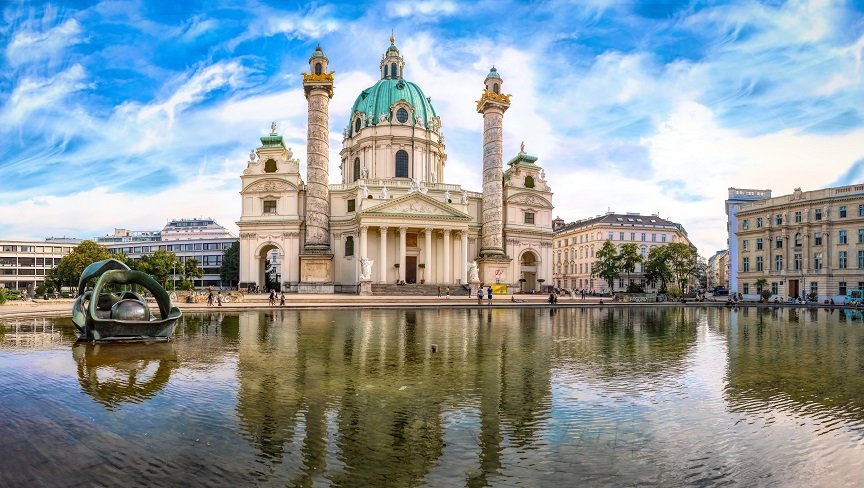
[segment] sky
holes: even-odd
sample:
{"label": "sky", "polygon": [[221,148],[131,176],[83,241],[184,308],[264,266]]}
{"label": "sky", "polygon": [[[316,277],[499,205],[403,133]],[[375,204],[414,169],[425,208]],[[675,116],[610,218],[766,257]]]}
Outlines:
{"label": "sky", "polygon": [[569,222],[611,211],[656,214],[684,225],[703,257],[726,247],[724,203],[728,187],[771,189],[775,195],[864,182],[864,1],[679,2],[582,0],[573,2],[461,1],[457,0],[352,2],[176,1],[0,2],[0,239],[42,239],[49,236],[90,237],[108,234],[115,228],[158,230],[171,218],[211,217],[235,232],[240,213],[240,176],[251,152],[274,120],[305,174],[306,101],[300,84],[312,50],[320,43],[335,73],[335,93],[330,105],[330,182],[340,182],[338,155],[354,98],[379,78],[378,63],[392,32],[406,61],[405,78],[420,85],[441,117],[448,157],[444,180],[479,192],[482,188],[482,118],[474,108],[492,64],[503,77],[503,91],[513,96],[504,120],[504,161],[516,155],[521,141],[544,169],[554,192],[555,214]]}

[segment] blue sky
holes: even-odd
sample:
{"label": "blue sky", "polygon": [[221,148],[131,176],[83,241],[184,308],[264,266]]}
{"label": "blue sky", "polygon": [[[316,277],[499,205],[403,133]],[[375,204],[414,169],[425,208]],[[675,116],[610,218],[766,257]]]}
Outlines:
{"label": "blue sky", "polygon": [[448,1],[404,2],[286,2],[4,2],[0,8],[0,238],[38,239],[61,235],[87,237],[109,233],[113,228],[158,229],[170,218],[212,216],[232,230],[240,214],[239,179],[249,152],[274,120],[297,158],[305,163],[305,102],[300,84],[311,51],[320,42],[336,75],[336,92],[331,104],[331,181],[339,182],[338,153],[351,106],[359,91],[377,81],[379,60],[392,30],[406,61],[405,78],[420,84],[441,116],[449,156],[444,179],[480,191],[482,120],[473,108],[490,65],[497,66],[513,103],[505,118],[505,161],[517,153],[521,140],[544,168],[553,185],[555,213],[570,221],[608,211],[655,213],[683,224],[703,256],[725,247],[724,201],[728,187],[769,188],[780,194],[864,181],[864,2],[634,2],[594,0],[571,2]]}

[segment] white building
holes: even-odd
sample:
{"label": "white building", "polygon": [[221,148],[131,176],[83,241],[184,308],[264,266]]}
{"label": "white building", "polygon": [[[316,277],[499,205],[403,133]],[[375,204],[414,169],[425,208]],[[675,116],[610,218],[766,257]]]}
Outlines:
{"label": "white building", "polygon": [[771,198],[771,190],[740,189],[731,187],[728,190],[728,198],[725,202],[725,206],[727,217],[727,239],[728,257],[729,263],[733,263],[729,269],[728,284],[730,290],[738,291],[738,270],[737,265],[740,254],[738,244],[738,220],[735,216],[741,207],[757,201]]}
{"label": "white building", "polygon": [[62,258],[70,253],[81,241],[74,239],[48,239],[44,241],[0,241],[0,287],[11,289],[27,289],[34,290],[38,286],[44,284],[45,277],[51,269],[57,266]]}
{"label": "white building", "polygon": [[[302,75],[308,105],[307,180],[299,174],[299,164],[274,128],[252,155],[241,178],[242,214],[239,222],[241,249],[241,286],[263,284],[266,254],[275,250],[280,256],[282,282],[286,289],[307,292],[333,292],[336,285],[356,286],[360,282],[386,283],[467,284],[470,277],[491,285],[496,283],[518,288],[521,277],[531,286],[538,280],[551,280],[552,194],[543,170],[536,164],[537,158],[521,151],[503,167],[502,142],[503,116],[510,104],[510,96],[502,92],[503,79],[494,67],[486,77],[476,109],[483,116],[483,160],[476,169],[483,172],[483,192],[470,191],[459,184],[445,183],[446,154],[441,119],[419,86],[404,79],[404,60],[392,40],[381,60],[379,81],[358,95],[344,130],[341,153],[341,184],[329,184],[329,100],[333,94],[333,73],[327,71],[329,60],[318,47],[309,60],[310,73]],[[477,261],[477,276],[473,276],[473,262]]]}

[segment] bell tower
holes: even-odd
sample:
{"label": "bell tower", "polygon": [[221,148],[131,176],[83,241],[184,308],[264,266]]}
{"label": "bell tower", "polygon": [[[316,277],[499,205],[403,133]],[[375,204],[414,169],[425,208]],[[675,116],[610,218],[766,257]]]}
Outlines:
{"label": "bell tower", "polygon": [[309,60],[310,73],[303,73],[303,85],[307,103],[307,180],[305,192],[305,237],[303,250],[300,256],[300,291],[310,293],[333,293],[333,255],[330,244],[330,213],[328,180],[329,176],[329,100],[333,97],[334,79],[333,72],[327,72],[329,61],[319,44],[313,52]]}

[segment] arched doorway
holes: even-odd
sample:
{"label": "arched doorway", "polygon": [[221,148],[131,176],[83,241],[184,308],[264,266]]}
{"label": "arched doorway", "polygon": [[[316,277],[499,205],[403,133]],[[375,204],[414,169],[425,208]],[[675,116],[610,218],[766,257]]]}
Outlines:
{"label": "arched doorway", "polygon": [[268,242],[259,246],[255,254],[256,264],[257,262],[256,283],[264,290],[274,289],[281,292],[281,285],[283,281],[283,275],[282,268],[284,257],[284,253],[279,246],[272,242]]}
{"label": "arched doorway", "polygon": [[[526,292],[530,292],[537,289],[537,267],[539,260],[534,251],[525,251],[520,258],[520,282],[522,283],[522,290]],[[526,280],[523,283],[522,279]]]}

